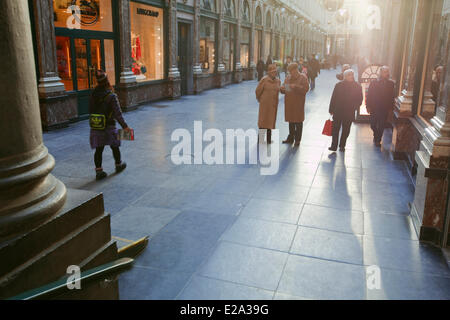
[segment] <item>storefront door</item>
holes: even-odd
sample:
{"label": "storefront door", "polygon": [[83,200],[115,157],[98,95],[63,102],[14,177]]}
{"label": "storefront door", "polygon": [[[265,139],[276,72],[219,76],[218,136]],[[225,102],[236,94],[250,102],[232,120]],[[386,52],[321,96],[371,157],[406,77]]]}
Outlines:
{"label": "storefront door", "polygon": [[178,23],[178,68],[180,73],[181,81],[181,94],[184,95],[192,93],[193,80],[192,69],[193,71],[192,62],[192,57],[190,47],[190,35],[191,25],[187,23]]}
{"label": "storefront door", "polygon": [[[114,65],[114,45],[113,40],[91,37],[79,37],[57,36],[56,39],[57,44],[58,64],[59,73],[67,91],[76,91],[78,98],[78,112],[79,118],[86,118],[89,112],[89,99],[90,95],[97,84],[95,76],[96,70],[106,70],[112,86],[115,82]],[[105,45],[107,49],[108,56],[112,54],[107,60],[108,64],[105,63]]]}

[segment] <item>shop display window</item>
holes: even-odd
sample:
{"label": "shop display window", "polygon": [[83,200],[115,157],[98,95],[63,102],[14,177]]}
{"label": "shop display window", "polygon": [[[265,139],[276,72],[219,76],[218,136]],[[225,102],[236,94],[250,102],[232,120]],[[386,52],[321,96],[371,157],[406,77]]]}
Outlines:
{"label": "shop display window", "polygon": [[72,62],[71,51],[70,38],[66,37],[56,36],[56,47],[57,59],[58,73],[61,80],[65,87],[65,91],[73,91],[73,77]]}
{"label": "shop display window", "polygon": [[54,23],[55,27],[73,29],[113,32],[112,11],[111,0],[91,0],[87,1],[79,0],[53,0],[54,18]]}
{"label": "shop display window", "polygon": [[137,81],[144,81],[164,79],[164,44],[163,21],[163,10],[159,8],[141,4],[140,3],[130,2],[131,22],[131,43],[132,51],[131,55],[133,60],[132,67],[132,72],[136,75]]}
{"label": "shop display window", "polygon": [[206,19],[202,17],[200,21],[200,32],[199,55],[199,59],[203,72],[209,73],[213,73],[215,69],[215,26],[216,22],[210,19]]}
{"label": "shop display window", "polygon": [[241,32],[240,57],[240,62],[242,67],[244,68],[248,68],[249,66],[249,54],[250,34],[250,30],[247,28],[241,28]]}

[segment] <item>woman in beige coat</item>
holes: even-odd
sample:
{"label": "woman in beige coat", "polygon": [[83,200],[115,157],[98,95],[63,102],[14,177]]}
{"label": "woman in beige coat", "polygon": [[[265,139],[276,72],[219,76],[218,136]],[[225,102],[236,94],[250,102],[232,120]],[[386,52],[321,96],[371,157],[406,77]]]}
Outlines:
{"label": "woman in beige coat", "polygon": [[267,129],[267,143],[271,144],[271,129],[275,129],[276,118],[277,114],[278,103],[281,81],[277,77],[277,69],[275,64],[270,64],[268,67],[268,74],[262,78],[257,87],[255,92],[256,94],[256,98],[259,103],[259,107],[258,124],[259,129]]}
{"label": "woman in beige coat", "polygon": [[289,136],[282,142],[291,144],[295,141],[295,146],[299,146],[301,140],[303,127],[303,122],[305,118],[305,114],[304,110],[306,93],[308,92],[309,88],[308,80],[306,76],[299,72],[297,63],[293,63],[288,66],[289,75],[286,78],[284,83],[280,90],[285,96],[285,121],[289,123]]}

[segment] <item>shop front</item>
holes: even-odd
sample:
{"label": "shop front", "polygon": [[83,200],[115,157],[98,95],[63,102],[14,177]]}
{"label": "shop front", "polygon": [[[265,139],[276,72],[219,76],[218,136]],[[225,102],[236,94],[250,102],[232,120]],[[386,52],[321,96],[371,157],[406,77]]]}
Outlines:
{"label": "shop front", "polygon": [[243,73],[243,80],[247,80],[251,77],[249,73],[250,73],[250,30],[249,28],[241,27],[240,30],[241,30],[240,39],[240,61]]}
{"label": "shop front", "polygon": [[108,74],[111,85],[115,85],[117,80],[115,46],[116,41],[113,23],[113,11],[112,0],[80,1],[53,0],[53,12],[55,31],[57,66],[58,75],[64,85],[65,91],[76,96],[77,100],[77,118],[86,118],[89,112],[89,97],[96,84],[95,72],[100,69],[105,70]]}

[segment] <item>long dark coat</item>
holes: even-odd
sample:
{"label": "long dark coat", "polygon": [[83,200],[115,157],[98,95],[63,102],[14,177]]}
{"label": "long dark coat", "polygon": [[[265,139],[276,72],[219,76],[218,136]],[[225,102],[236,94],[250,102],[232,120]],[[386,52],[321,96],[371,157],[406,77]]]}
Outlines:
{"label": "long dark coat", "polygon": [[264,75],[265,65],[263,61],[261,60],[259,60],[257,64],[257,67],[256,67],[258,75],[258,81],[260,81]]}
{"label": "long dark coat", "polygon": [[305,96],[309,89],[308,80],[304,74],[298,73],[295,77],[290,75],[286,77],[284,84],[287,90],[284,91],[285,97],[285,122],[298,123],[303,122],[305,118]]}
{"label": "long dark coat", "polygon": [[103,130],[98,130],[90,129],[90,144],[92,149],[109,145],[114,147],[118,147],[121,145],[120,141],[117,137],[118,130],[116,128],[116,121],[124,128],[128,127],[122,115],[119,101],[117,95],[108,90],[97,88],[92,93],[89,104],[89,113],[100,113],[97,109],[96,100],[100,100],[105,97],[109,92],[109,96],[104,100],[106,105],[106,114],[108,119],[106,123],[106,128]]}
{"label": "long dark coat", "polygon": [[330,103],[329,112],[333,114],[333,120],[351,121],[355,121],[355,111],[362,105],[363,97],[362,88],[360,84],[354,81],[353,82],[345,81],[341,81],[335,85],[335,86]]}
{"label": "long dark coat", "polygon": [[371,82],[368,91],[366,101],[366,105],[369,112],[371,116],[382,119],[386,119],[389,113],[394,108],[396,94],[395,93],[395,83],[391,80],[387,80],[379,79]]}

